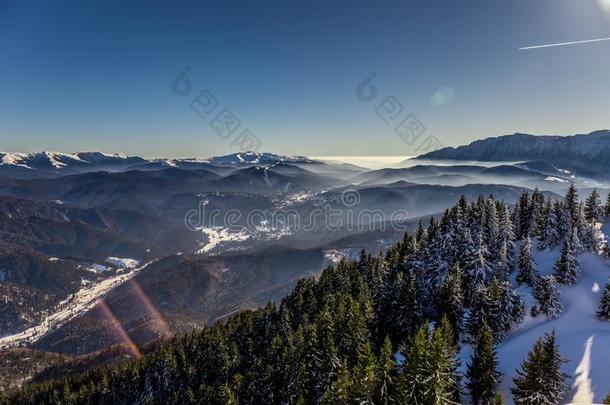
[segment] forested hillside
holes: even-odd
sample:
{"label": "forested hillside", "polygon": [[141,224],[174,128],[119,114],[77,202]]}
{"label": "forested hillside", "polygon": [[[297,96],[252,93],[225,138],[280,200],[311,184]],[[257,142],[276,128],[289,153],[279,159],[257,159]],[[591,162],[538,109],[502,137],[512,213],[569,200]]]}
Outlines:
{"label": "forested hillside", "polygon": [[[303,279],[281,303],[241,313],[225,321],[165,343],[160,349],[137,360],[112,368],[104,368],[70,379],[29,385],[0,401],[9,404],[61,403],[66,404],[172,403],[227,404],[456,404],[461,403],[492,404],[513,401],[517,404],[560,404],[565,398],[571,383],[562,370],[564,362],[553,331],[539,337],[512,380],[499,371],[497,348],[523,320],[538,316],[553,320],[566,310],[561,303],[560,288],[578,284],[581,276],[580,254],[608,254],[607,244],[600,234],[600,225],[610,214],[610,200],[603,206],[596,191],[581,203],[573,186],[563,200],[551,200],[538,191],[523,195],[514,207],[487,196],[470,203],[463,198],[439,219],[421,227],[383,254],[373,255],[363,251],[358,261],[342,261],[335,267],[328,267],[318,279]],[[541,275],[536,266],[535,251],[561,249],[552,274]],[[610,319],[610,285],[606,287],[596,314],[601,323]],[[498,382],[509,378],[511,399],[498,394]],[[535,301],[527,303],[517,289],[527,289]],[[463,361],[466,347],[472,354]]]}

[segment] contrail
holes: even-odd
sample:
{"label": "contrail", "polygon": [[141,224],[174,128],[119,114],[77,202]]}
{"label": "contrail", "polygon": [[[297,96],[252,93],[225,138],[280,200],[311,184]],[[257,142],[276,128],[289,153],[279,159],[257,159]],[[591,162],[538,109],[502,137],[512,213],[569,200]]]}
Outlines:
{"label": "contrail", "polygon": [[527,50],[544,48],[561,46],[578,44],[589,43],[605,41],[609,41],[610,39],[610,38],[601,38],[597,39],[594,39],[578,41],[559,43],[548,44],[532,46],[524,47],[518,49],[520,50]]}

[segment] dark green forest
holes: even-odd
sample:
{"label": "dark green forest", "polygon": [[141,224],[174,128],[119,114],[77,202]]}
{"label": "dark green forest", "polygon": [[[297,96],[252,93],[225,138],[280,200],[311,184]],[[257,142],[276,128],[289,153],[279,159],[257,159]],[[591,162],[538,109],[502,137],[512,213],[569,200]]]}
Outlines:
{"label": "dark green forest", "polygon": [[[471,403],[478,404],[503,404],[497,385],[503,377],[497,370],[498,360],[495,348],[525,316],[525,306],[509,277],[516,272],[517,283],[530,287],[537,302],[533,312],[553,318],[562,312],[556,285],[578,283],[580,252],[600,250],[593,235],[593,225],[610,214],[610,204],[602,205],[596,192],[581,203],[573,186],[563,200],[554,200],[537,191],[525,193],[514,207],[486,196],[470,203],[462,198],[438,220],[433,219],[382,254],[362,252],[358,261],[344,261],[323,271],[319,278],[301,279],[290,294],[278,303],[240,313],[229,319],[168,341],[142,358],[110,368],[102,368],[69,379],[30,384],[0,400],[4,404],[404,404],[425,405]],[[552,332],[540,337],[524,361],[511,385],[513,399],[518,405],[559,404],[570,382],[560,370],[564,361]],[[534,237],[540,249],[560,247],[562,251],[553,276],[539,276],[532,259]],[[600,306],[598,318],[610,320],[610,287],[606,301]],[[474,354],[462,365],[459,355],[461,346],[472,345]]]}

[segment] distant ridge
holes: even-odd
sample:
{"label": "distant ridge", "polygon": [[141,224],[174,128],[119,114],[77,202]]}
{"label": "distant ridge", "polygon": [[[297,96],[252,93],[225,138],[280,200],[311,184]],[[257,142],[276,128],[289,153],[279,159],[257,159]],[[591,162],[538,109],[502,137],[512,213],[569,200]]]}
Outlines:
{"label": "distant ridge", "polygon": [[573,167],[605,169],[610,168],[610,130],[599,130],[590,133],[568,136],[559,136],[555,135],[539,136],[528,134],[518,133],[474,141],[468,145],[457,147],[448,147],[421,155],[416,158],[423,160],[461,160],[484,161],[541,161]]}

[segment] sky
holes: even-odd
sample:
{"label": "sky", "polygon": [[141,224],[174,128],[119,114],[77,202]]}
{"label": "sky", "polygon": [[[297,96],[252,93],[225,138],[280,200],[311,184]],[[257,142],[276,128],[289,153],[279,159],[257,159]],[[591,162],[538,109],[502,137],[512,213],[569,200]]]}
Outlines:
{"label": "sky", "polygon": [[[519,51],[520,47],[610,37],[610,0],[526,0],[316,1],[167,1],[25,1],[0,1],[0,150],[9,152],[58,151],[69,152],[99,150],[151,157],[193,157],[232,153],[255,144],[259,151],[317,156],[415,155],[422,140],[434,135],[439,145],[456,146],[482,138],[517,132],[566,135],[610,128],[610,41]],[[400,138],[394,128],[410,115],[426,130],[417,142]],[[215,129],[228,110],[240,125],[231,132]],[[374,99],[366,98],[372,85],[376,91]],[[373,74],[370,86],[358,87]]]}

